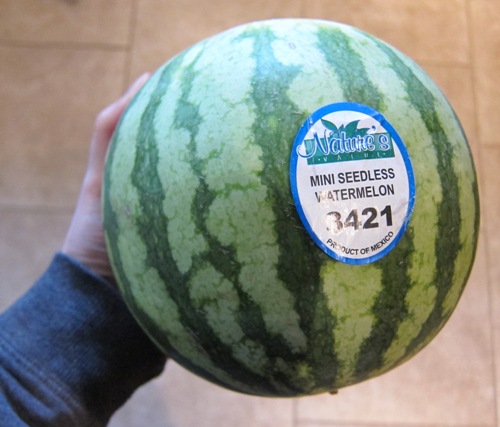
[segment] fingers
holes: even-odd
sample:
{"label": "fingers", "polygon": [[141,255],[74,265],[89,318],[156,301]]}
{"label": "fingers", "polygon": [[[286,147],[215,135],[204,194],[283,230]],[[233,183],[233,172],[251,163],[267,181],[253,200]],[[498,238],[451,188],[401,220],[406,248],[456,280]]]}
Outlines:
{"label": "fingers", "polygon": [[132,99],[150,77],[150,73],[145,73],[139,77],[119,99],[104,109],[96,118],[90,151],[90,155],[88,168],[90,172],[96,173],[100,173],[104,166],[104,162],[108,146],[114,131],[122,114]]}
{"label": "fingers", "polygon": [[104,239],[101,214],[101,193],[104,164],[107,149],[114,130],[122,114],[129,103],[151,75],[144,74],[136,80],[125,94],[99,114],[96,120],[90,150],[90,158],[74,214],[67,234],[63,244],[62,251],[78,260],[96,272],[104,277],[113,277],[107,254]]}

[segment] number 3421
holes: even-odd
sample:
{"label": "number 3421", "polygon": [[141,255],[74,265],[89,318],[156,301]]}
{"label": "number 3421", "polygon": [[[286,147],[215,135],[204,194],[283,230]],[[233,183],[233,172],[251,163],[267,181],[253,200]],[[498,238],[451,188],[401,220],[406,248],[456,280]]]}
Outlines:
{"label": "number 3421", "polygon": [[353,209],[344,220],[341,213],[335,211],[329,212],[326,216],[326,223],[328,231],[333,234],[341,233],[345,229],[353,228],[354,230],[379,228],[381,220],[384,223],[381,225],[389,227],[393,225],[392,213],[392,209],[390,205],[388,205],[379,212],[375,207],[368,207],[362,210],[360,216],[358,209]]}

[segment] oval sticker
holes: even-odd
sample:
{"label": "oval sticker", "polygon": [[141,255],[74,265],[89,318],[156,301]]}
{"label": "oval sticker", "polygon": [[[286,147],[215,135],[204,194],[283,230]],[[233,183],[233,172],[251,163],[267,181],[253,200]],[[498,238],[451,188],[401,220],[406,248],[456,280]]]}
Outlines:
{"label": "oval sticker", "polygon": [[290,177],[293,197],[300,217],[307,231],[319,247],[332,258],[350,264],[366,264],[379,260],[393,250],[404,233],[410,220],[415,200],[415,180],[409,155],[400,136],[380,112],[364,105],[353,103],[337,103],[322,107],[309,116],[298,132],[291,152]]}

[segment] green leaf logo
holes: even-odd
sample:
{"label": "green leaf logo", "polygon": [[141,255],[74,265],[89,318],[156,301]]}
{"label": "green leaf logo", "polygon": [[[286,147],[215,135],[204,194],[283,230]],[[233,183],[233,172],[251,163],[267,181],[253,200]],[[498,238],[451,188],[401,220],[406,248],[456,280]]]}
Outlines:
{"label": "green leaf logo", "polygon": [[322,134],[315,131],[313,139],[304,140],[304,143],[300,145],[297,152],[300,156],[308,159],[308,164],[316,164],[358,160],[376,159],[381,158],[394,157],[394,152],[390,135],[386,132],[379,133],[375,133],[376,127],[371,127],[372,133],[368,133],[371,128],[358,128],[361,120],[355,120],[347,124],[338,126],[334,123],[321,117],[320,121],[323,126]]}

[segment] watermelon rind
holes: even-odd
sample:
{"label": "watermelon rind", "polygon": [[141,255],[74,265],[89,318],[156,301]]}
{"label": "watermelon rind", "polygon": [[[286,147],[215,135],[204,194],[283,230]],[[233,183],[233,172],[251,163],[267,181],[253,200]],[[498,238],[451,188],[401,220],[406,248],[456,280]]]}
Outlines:
{"label": "watermelon rind", "polygon": [[[240,25],[195,44],[160,67],[129,105],[116,130],[108,153],[103,190],[103,214],[106,240],[112,266],[123,297],[134,316],[156,344],[181,365],[212,382],[243,393],[265,396],[299,396],[328,392],[375,377],[407,361],[428,344],[443,327],[457,305],[472,268],[478,240],[479,202],[476,174],[468,142],[456,114],[439,88],[415,62],[383,41],[352,27],[329,21],[305,19],[277,19]],[[410,156],[417,185],[412,218],[398,244],[383,258],[365,265],[352,265],[334,260],[318,247],[304,228],[291,195],[289,161],[294,139],[307,116],[322,107],[337,102],[359,103],[381,112],[399,133]]]}

